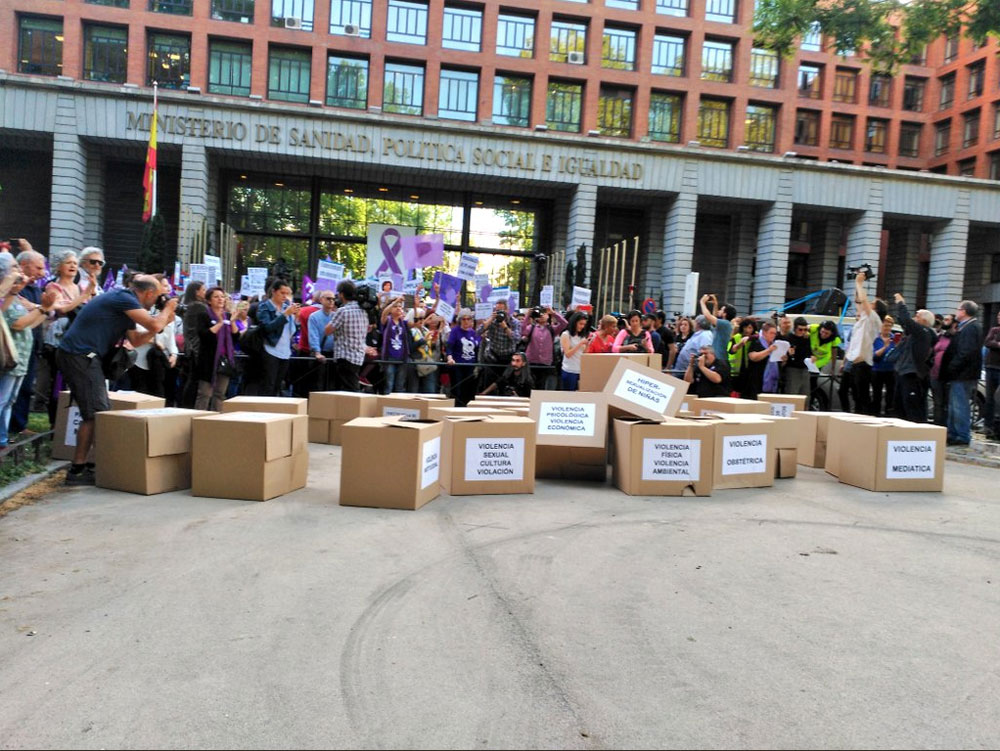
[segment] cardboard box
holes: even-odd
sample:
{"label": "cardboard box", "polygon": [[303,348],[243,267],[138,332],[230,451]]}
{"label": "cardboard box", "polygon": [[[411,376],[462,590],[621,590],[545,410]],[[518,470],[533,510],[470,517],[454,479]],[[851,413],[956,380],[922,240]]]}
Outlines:
{"label": "cardboard box", "polygon": [[941,492],[943,488],[947,432],[944,427],[894,421],[881,423],[863,422],[844,422],[839,428],[851,449],[850,454],[844,453],[839,462],[839,482],[874,491],[926,491]]}
{"label": "cardboard box", "polygon": [[825,464],[827,444],[827,430],[829,418],[842,413],[801,411],[793,413],[792,417],[797,418],[798,440],[797,455],[798,463],[807,466],[823,468]]}
{"label": "cardboard box", "polygon": [[530,404],[530,397],[510,396],[506,396],[494,394],[478,395],[473,399],[476,401],[496,403],[505,406],[511,406],[526,405]]}
{"label": "cardboard box", "polygon": [[263,501],[306,486],[308,468],[307,416],[273,413],[233,412],[192,419],[192,494],[197,496]]}
{"label": "cardboard box", "polygon": [[607,451],[605,447],[593,447],[567,446],[536,444],[535,478],[605,482],[607,479]]}
{"label": "cardboard box", "polygon": [[765,423],[770,427],[769,440],[769,449],[773,455],[775,478],[787,479],[797,476],[797,450],[799,439],[799,428],[796,418],[756,414],[733,413],[711,416],[729,422],[737,422],[745,424]]}
{"label": "cardboard box", "polygon": [[627,359],[620,359],[608,379],[604,391],[610,405],[635,416],[650,420],[658,421],[675,415],[686,395],[689,384],[672,376],[636,363]]}
{"label": "cardboard box", "polygon": [[336,445],[342,445],[341,432],[344,424],[357,417],[373,417],[376,413],[377,399],[374,395],[355,392],[332,391],[330,392],[311,392],[308,401],[309,429],[309,442]]}
{"label": "cardboard box", "polygon": [[191,487],[191,424],[193,418],[215,414],[207,411],[163,408],[153,409],[108,411],[97,414],[95,432],[96,487],[148,495],[167,492]]}
{"label": "cardboard box", "polygon": [[603,354],[583,353],[581,359],[579,390],[586,392],[600,392],[604,390],[608,380],[618,363],[624,359],[645,367],[651,367],[656,370],[662,370],[660,363],[662,358],[659,354],[651,355],[644,353],[609,353]]}
{"label": "cardboard box", "polygon": [[776,454],[775,479],[790,479],[797,476],[797,468],[798,464],[797,453],[797,449],[793,448],[783,448],[775,450]]}
{"label": "cardboard box", "polygon": [[536,441],[537,445],[585,447],[606,449],[608,410],[606,397],[603,393],[559,391],[544,391],[534,390],[532,394],[529,415],[537,424]]}
{"label": "cardboard box", "polygon": [[[77,432],[81,421],[78,406],[70,404],[70,391],[61,391],[58,398],[55,424],[53,434],[51,455],[53,459],[72,461],[75,453]],[[118,391],[108,393],[110,407],[112,411],[144,409],[159,409],[165,407],[165,399],[138,392]],[[92,448],[87,461],[95,461],[96,452]]]}
{"label": "cardboard box", "polygon": [[629,417],[614,419],[613,427],[615,449],[612,461],[614,485],[627,494],[652,496],[711,495],[713,484],[713,461],[715,446],[715,421],[668,419],[662,422]]}
{"label": "cardboard box", "polygon": [[761,401],[728,397],[711,397],[707,398],[699,398],[695,400],[692,410],[697,416],[703,416],[737,414],[748,414],[771,415],[771,406]]}
{"label": "cardboard box", "polygon": [[844,429],[847,425],[860,422],[881,424],[887,421],[885,419],[871,416],[848,413],[835,413],[828,418],[826,424],[827,440],[824,467],[826,472],[834,476],[838,476],[842,451],[846,448],[850,450],[849,438]]}
{"label": "cardboard box", "polygon": [[428,409],[428,419],[433,420],[443,420],[448,417],[460,417],[493,415],[514,414],[510,409],[489,406],[447,407],[437,407],[433,406]]}
{"label": "cardboard box", "polygon": [[408,419],[429,420],[429,409],[433,407],[455,407],[454,399],[446,398],[437,395],[391,394],[376,397],[376,417],[400,416]]}
{"label": "cardboard box", "polygon": [[511,415],[447,418],[444,423],[441,482],[446,492],[452,495],[476,495],[533,493],[535,476],[535,422],[527,418]]}
{"label": "cardboard box", "polygon": [[[340,478],[340,505],[417,510],[440,494],[440,482],[443,426],[442,422],[405,420],[397,417],[358,417],[343,426],[343,448]],[[391,457],[392,471],[387,471],[386,457]]]}
{"label": "cardboard box", "polygon": [[764,402],[769,404],[771,408],[772,416],[791,417],[793,412],[798,411],[806,411],[808,408],[808,397],[803,395],[769,394],[759,394],[757,398],[759,402]]}
{"label": "cardboard box", "polygon": [[238,396],[225,400],[222,404],[222,413],[246,412],[308,415],[308,400],[304,398],[297,398],[254,396]]}
{"label": "cardboard box", "polygon": [[774,429],[773,422],[765,420],[694,418],[699,419],[713,419],[715,426],[715,444],[713,478],[713,487],[717,489],[768,487],[773,485],[777,453],[772,449]]}

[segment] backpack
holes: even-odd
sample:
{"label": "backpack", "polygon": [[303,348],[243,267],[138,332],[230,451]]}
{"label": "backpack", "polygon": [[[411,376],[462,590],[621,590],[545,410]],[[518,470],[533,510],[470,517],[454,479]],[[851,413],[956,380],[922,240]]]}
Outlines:
{"label": "backpack", "polygon": [[263,328],[259,325],[248,328],[240,337],[239,342],[240,350],[249,356],[260,358],[264,356],[266,339]]}

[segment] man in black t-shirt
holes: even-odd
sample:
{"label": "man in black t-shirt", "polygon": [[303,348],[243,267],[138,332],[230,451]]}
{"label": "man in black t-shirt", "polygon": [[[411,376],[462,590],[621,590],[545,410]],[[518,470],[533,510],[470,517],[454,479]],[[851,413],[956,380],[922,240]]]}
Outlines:
{"label": "man in black t-shirt", "polygon": [[505,370],[498,380],[491,384],[481,393],[487,395],[495,391],[502,396],[510,396],[529,397],[533,386],[533,380],[528,367],[525,353],[517,352],[512,355],[510,365]]}
{"label": "man in black t-shirt", "polygon": [[794,319],[793,327],[788,333],[779,333],[776,338],[789,342],[790,347],[782,365],[782,376],[783,388],[780,393],[809,396],[810,392],[810,375],[805,363],[812,355],[808,320],[800,316]]}
{"label": "man in black t-shirt", "polygon": [[692,385],[691,393],[700,398],[729,396],[730,392],[729,379],[729,365],[727,361],[721,360],[715,356],[714,347],[710,345],[701,347],[698,355],[690,359],[683,379]]}

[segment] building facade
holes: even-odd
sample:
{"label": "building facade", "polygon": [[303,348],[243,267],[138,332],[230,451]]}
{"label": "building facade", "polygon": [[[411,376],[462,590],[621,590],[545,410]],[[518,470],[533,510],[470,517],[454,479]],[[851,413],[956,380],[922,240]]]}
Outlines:
{"label": "building facade", "polygon": [[1000,176],[999,66],[994,41],[977,50],[966,40],[942,40],[892,78],[872,73],[862,61],[809,34],[793,58],[781,59],[752,45],[752,3],[733,0],[484,0],[475,4],[425,0],[0,0],[0,18],[9,40],[0,51],[0,220],[5,235],[25,235],[43,249],[103,244],[113,264],[135,259],[141,227],[141,170],[151,119],[153,81],[159,85],[160,208],[181,259],[207,233],[214,248],[223,232],[236,233],[241,267],[284,258],[301,273],[311,273],[319,257],[353,258],[363,250],[368,222],[404,222],[445,234],[448,249],[508,256],[526,266],[535,255],[586,249],[586,282],[600,284],[601,248],[638,236],[634,299],[652,297],[669,310],[679,310],[688,271],[699,271],[701,287],[752,311],[764,311],[811,290],[844,285],[844,269],[866,261],[879,270],[878,288],[944,311],[964,296],[994,304],[1000,300],[1000,193],[987,178]]}

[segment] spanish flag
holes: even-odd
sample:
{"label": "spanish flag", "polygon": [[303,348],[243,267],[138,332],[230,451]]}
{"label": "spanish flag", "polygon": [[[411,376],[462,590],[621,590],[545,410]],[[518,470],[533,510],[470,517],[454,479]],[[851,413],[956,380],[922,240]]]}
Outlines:
{"label": "spanish flag", "polygon": [[150,130],[150,135],[143,178],[144,199],[142,221],[147,222],[156,212],[156,181],[157,159],[157,104],[156,89],[154,84],[154,102]]}

